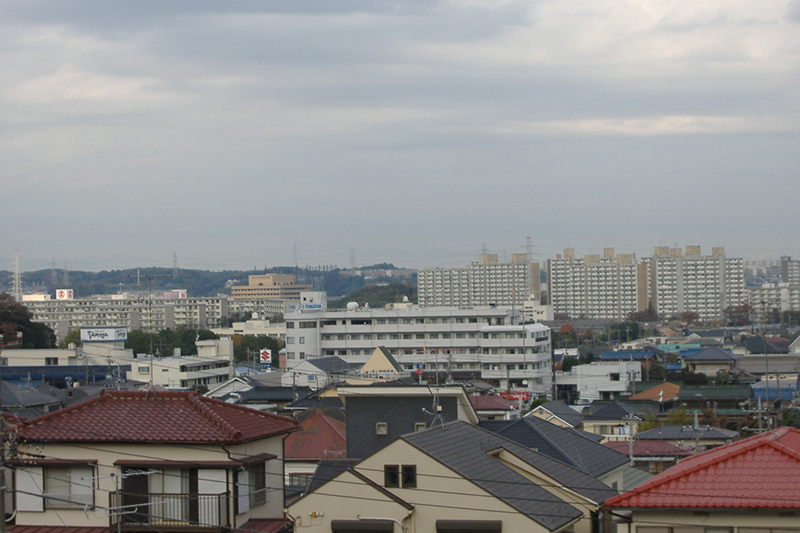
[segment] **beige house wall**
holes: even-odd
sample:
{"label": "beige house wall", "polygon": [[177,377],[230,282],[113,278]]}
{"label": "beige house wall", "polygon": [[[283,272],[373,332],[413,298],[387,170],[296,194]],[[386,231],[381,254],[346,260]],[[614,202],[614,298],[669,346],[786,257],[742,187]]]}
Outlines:
{"label": "beige house wall", "polygon": [[[42,511],[17,511],[16,523],[20,525],[37,525],[85,527],[108,527],[109,518],[105,510],[110,504],[110,494],[120,489],[115,485],[122,468],[113,464],[118,461],[148,461],[157,462],[170,460],[190,463],[208,461],[224,462],[265,453],[276,455],[276,459],[266,462],[266,486],[275,488],[267,491],[267,503],[235,516],[231,520],[232,525],[240,525],[250,518],[280,517],[283,513],[283,437],[275,437],[242,444],[226,446],[228,453],[220,445],[182,444],[169,445],[157,444],[113,444],[97,443],[53,444],[39,443],[18,445],[17,449],[23,459],[33,454],[51,459],[58,459],[95,464],[94,509],[46,509]],[[223,470],[226,481],[226,490],[230,492],[229,509],[232,514],[234,508],[233,491],[236,469],[223,469],[199,466],[203,468]],[[34,462],[29,465],[16,466],[17,476],[30,467],[38,467]]]}
{"label": "beige house wall", "polygon": [[[417,473],[416,488],[388,488],[393,494],[414,506],[412,512],[397,504],[390,504],[380,492],[368,486],[349,473],[344,473],[316,491],[290,506],[289,513],[294,517],[303,517],[297,531],[330,532],[330,520],[335,519],[355,520],[358,515],[374,517],[398,519],[410,533],[427,533],[436,531],[436,520],[501,520],[503,531],[524,531],[530,533],[544,533],[548,530],[486,491],[402,440],[398,440],[357,465],[356,470],[380,486],[384,485],[384,465],[415,465]],[[316,521],[307,519],[309,512],[323,512],[324,516]],[[584,533],[582,519],[576,532]]]}

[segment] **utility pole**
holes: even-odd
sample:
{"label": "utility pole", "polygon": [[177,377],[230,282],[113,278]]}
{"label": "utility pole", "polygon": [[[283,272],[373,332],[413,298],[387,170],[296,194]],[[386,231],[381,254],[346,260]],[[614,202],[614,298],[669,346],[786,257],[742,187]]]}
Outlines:
{"label": "utility pole", "polygon": [[[5,533],[6,529],[5,524],[5,497],[6,493],[5,478],[5,442],[3,442],[3,447],[0,451],[0,533]],[[2,351],[4,344],[4,336],[0,332],[0,387],[2,387]],[[6,435],[5,428],[5,422],[2,416],[2,394],[0,394],[0,431],[4,435]],[[11,433],[8,432],[9,438],[11,438]]]}

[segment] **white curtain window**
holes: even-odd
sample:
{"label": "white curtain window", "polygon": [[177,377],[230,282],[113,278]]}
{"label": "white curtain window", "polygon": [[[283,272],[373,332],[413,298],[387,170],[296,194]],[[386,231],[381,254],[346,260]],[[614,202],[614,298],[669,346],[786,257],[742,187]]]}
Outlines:
{"label": "white curtain window", "polygon": [[93,505],[94,487],[94,467],[87,465],[73,465],[71,466],[49,466],[44,469],[44,490],[47,508],[57,509],[62,508],[73,508],[82,506]]}

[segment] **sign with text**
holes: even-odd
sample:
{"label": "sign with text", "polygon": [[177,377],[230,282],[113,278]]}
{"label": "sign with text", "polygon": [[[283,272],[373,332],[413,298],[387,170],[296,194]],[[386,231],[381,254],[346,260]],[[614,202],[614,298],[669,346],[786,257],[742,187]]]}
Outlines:
{"label": "sign with text", "polygon": [[96,327],[94,328],[81,328],[81,342],[122,342],[127,340],[127,327]]}

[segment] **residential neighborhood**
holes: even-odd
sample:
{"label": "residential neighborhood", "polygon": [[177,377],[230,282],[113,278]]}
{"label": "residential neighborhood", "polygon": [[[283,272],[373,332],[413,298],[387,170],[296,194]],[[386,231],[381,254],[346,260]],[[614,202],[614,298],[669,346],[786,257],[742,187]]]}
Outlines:
{"label": "residential neighborhood", "polygon": [[[237,306],[268,299],[272,303],[230,327],[186,331],[176,323],[155,335],[137,314],[73,329],[74,320],[52,330],[70,341],[58,346],[20,347],[25,329],[3,336],[1,379],[6,490],[6,527],[10,533],[187,532],[191,533],[536,531],[558,533],[746,533],[799,531],[800,493],[792,481],[800,456],[798,389],[800,326],[702,325],[699,315],[638,320],[635,310],[621,323],[614,316],[569,318],[542,299],[512,300],[500,305],[448,307],[417,305],[406,297],[377,309],[354,301],[329,309],[327,295],[287,276],[251,276],[249,285],[234,286]],[[463,271],[425,273],[432,288],[461,279],[474,291],[490,273],[502,284],[539,291],[531,276],[539,272],[519,255],[508,264],[488,256]],[[627,258],[608,253],[604,259],[555,260],[548,270],[611,268],[633,273]],[[718,249],[710,259],[689,248],[687,261],[727,261]],[[675,253],[650,260],[650,269],[679,256]],[[184,297],[177,290],[158,305]],[[279,304],[285,313],[268,315]]]}

